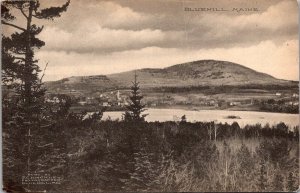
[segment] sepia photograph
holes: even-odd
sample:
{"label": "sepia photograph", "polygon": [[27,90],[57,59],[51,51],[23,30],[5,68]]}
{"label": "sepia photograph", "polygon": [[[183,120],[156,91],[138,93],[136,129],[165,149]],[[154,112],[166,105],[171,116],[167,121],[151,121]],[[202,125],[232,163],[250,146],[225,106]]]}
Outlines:
{"label": "sepia photograph", "polygon": [[294,0],[138,0],[1,0],[1,52],[2,84],[1,90],[2,120],[2,190],[7,193],[120,192],[295,192],[299,191],[299,47],[298,3]]}

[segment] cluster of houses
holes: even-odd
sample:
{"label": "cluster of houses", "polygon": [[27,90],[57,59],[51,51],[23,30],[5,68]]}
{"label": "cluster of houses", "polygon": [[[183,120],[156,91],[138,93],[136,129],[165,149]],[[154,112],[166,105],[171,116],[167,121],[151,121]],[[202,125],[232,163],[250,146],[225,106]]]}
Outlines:
{"label": "cluster of houses", "polygon": [[[278,97],[285,96],[285,94],[280,92],[276,92],[275,95]],[[299,98],[299,94],[298,93],[294,93],[290,96],[293,98]]]}
{"label": "cluster of houses", "polygon": [[112,91],[107,93],[101,94],[100,95],[96,97],[94,96],[84,97],[80,97],[78,102],[77,102],[78,104],[83,106],[86,105],[96,105],[105,107],[118,106],[123,107],[128,105],[129,103],[126,101],[128,100],[126,96],[122,95],[122,97],[119,90],[117,91]]}
{"label": "cluster of houses", "polygon": [[276,96],[282,100],[286,101],[283,103],[286,105],[296,106],[299,105],[299,94],[297,93],[293,93],[289,95],[282,93],[278,92],[274,94],[276,95]]}
{"label": "cluster of houses", "polygon": [[51,97],[47,97],[45,98],[45,102],[56,104],[57,103],[66,103],[66,99],[60,99],[59,97],[55,96]]}
{"label": "cluster of houses", "polygon": [[[162,105],[170,105],[168,106],[177,105],[196,105],[212,107],[217,107],[215,108],[224,107],[233,107],[247,105],[259,105],[259,103],[267,99],[262,99],[258,98],[234,100],[234,99],[230,100],[207,97],[209,98],[201,98],[197,100],[189,100],[187,96],[185,100],[183,100],[177,101],[176,99],[168,95],[163,97],[162,97],[155,100],[153,99],[146,102],[149,107],[154,107]],[[284,105],[291,106],[295,106],[299,105],[299,94],[297,93],[285,93],[277,92],[270,96],[270,99],[274,100],[274,102],[282,101],[283,106]]]}
{"label": "cluster of houses", "polygon": [[[128,100],[129,100],[127,96],[125,95],[121,95],[120,91],[113,91],[100,94],[96,96],[95,95],[91,96],[84,96],[81,92],[71,90],[70,93],[64,94],[70,96],[71,96],[73,102],[71,103],[81,106],[87,106],[92,105],[96,106],[111,107],[117,106],[122,107],[129,105]],[[45,98],[45,101],[49,103],[57,104],[62,102],[64,103],[66,102],[65,100],[67,99],[62,98],[57,95],[48,93]]]}
{"label": "cluster of houses", "polygon": [[[92,106],[113,107],[124,107],[129,105],[129,92],[124,91],[120,92],[119,90],[106,92],[102,93],[98,92],[92,95],[86,96],[78,91],[70,90],[68,95],[73,97],[73,102],[79,106],[89,106],[94,105]],[[197,105],[204,106],[216,107],[216,108],[225,106],[230,107],[246,105],[253,105],[258,104],[259,100],[257,99],[251,99],[231,101],[220,100],[212,98],[206,98],[208,99],[203,98],[202,100],[196,101]],[[156,107],[162,105],[193,105],[192,100],[187,100],[177,101],[171,96],[168,95],[162,98],[158,97],[152,98],[145,97],[144,100],[148,107]],[[289,93],[291,94],[278,92],[274,93],[272,98],[276,101],[283,101],[282,105],[283,104],[291,106],[295,106],[299,105],[299,93]],[[46,102],[55,103],[65,102],[65,99],[58,97],[54,95],[50,95],[46,98]]]}

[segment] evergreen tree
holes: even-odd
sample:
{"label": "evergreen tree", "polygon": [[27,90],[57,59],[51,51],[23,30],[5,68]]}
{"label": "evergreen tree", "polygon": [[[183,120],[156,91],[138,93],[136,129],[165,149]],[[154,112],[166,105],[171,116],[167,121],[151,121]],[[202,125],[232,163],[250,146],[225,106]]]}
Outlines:
{"label": "evergreen tree", "polygon": [[[69,1],[60,7],[41,8],[39,0],[33,0],[29,1],[4,1],[1,5],[1,24],[14,28],[18,31],[12,33],[10,37],[2,36],[3,46],[2,50],[3,60],[3,64],[2,75],[3,73],[2,83],[13,87],[19,96],[20,98],[19,102],[26,116],[30,116],[29,118],[35,118],[41,109],[40,103],[44,94],[45,90],[41,88],[42,84],[38,74],[41,72],[38,62],[34,57],[36,49],[39,49],[46,44],[36,37],[43,31],[43,26],[40,27],[33,23],[34,19],[48,19],[52,20],[56,17],[60,17],[61,13],[65,11],[69,5]],[[19,11],[24,18],[26,23],[24,26],[19,26],[12,23],[17,18],[11,14],[16,10]]]}
{"label": "evergreen tree", "polygon": [[[60,7],[41,8],[39,0],[32,0],[18,1],[8,0],[1,2],[1,25],[13,28],[15,31],[10,34],[2,35],[2,88],[6,88],[7,94],[3,96],[4,106],[3,111],[5,115],[3,123],[3,131],[8,137],[4,139],[5,150],[3,153],[8,160],[4,163],[4,172],[9,172],[10,174],[5,176],[5,181],[10,177],[16,181],[16,183],[21,181],[19,179],[21,174],[24,174],[24,170],[30,171],[38,169],[37,163],[45,163],[45,160],[41,161],[41,153],[48,153],[49,156],[43,156],[51,159],[50,146],[54,149],[53,144],[42,137],[52,133],[47,131],[43,132],[44,124],[48,120],[44,114],[46,108],[44,105],[44,96],[45,90],[42,86],[42,76],[39,76],[41,71],[36,58],[35,60],[35,51],[46,44],[37,37],[43,31],[43,26],[37,26],[34,21],[43,19],[52,20],[56,17],[60,17],[62,12],[66,11],[70,1],[68,1]],[[14,24],[16,18],[20,21],[25,20],[24,25]],[[16,151],[11,157],[7,150],[13,149]],[[8,166],[10,161],[16,164],[11,167]],[[50,160],[52,164],[54,160]]]}
{"label": "evergreen tree", "polygon": [[139,89],[140,91],[139,83],[137,80],[137,75],[135,72],[134,80],[132,83],[131,90],[130,103],[127,107],[126,106],[127,110],[124,115],[125,121],[129,122],[133,121],[135,122],[139,122],[144,121],[144,118],[148,115],[146,114],[142,114],[146,109],[145,110],[145,105],[142,104],[141,101],[143,98],[142,94],[141,96]]}
{"label": "evergreen tree", "polygon": [[219,179],[216,183],[215,188],[217,192],[219,192],[223,191],[223,188],[220,182],[219,183]]}
{"label": "evergreen tree", "polygon": [[150,181],[149,175],[151,164],[150,162],[148,153],[145,150],[145,148],[140,148],[142,149],[138,152],[134,153],[134,161],[135,159],[134,165],[134,169],[132,173],[130,173],[130,178],[127,184],[127,188],[132,191],[144,191],[149,187],[147,186]]}
{"label": "evergreen tree", "polygon": [[237,153],[237,158],[239,165],[240,163],[239,171],[242,176],[249,176],[249,174],[253,171],[254,167],[254,161],[252,157],[251,153],[245,144],[243,143],[241,147]]}
{"label": "evergreen tree", "polygon": [[260,163],[260,170],[258,183],[258,187],[260,191],[265,191],[267,187],[267,181],[266,172],[266,168],[264,160],[262,159]]}
{"label": "evergreen tree", "polygon": [[288,177],[287,180],[287,191],[296,191],[297,189],[297,184],[295,183],[296,181],[294,177],[292,172],[290,172]]}
{"label": "evergreen tree", "polygon": [[273,180],[272,185],[273,191],[283,191],[284,187],[283,182],[283,176],[277,171]]}
{"label": "evergreen tree", "polygon": [[181,118],[180,124],[181,123],[186,123],[187,121],[186,115],[183,115]]}
{"label": "evergreen tree", "polygon": [[149,146],[149,141],[147,137],[145,136],[141,136],[142,138],[138,144],[137,143],[134,151],[135,151],[132,156],[134,160],[133,165],[133,169],[130,173],[130,178],[126,183],[126,189],[129,191],[153,191],[157,185],[155,181],[158,177],[158,171],[161,171],[157,169],[158,165],[154,164],[159,160],[151,150]]}
{"label": "evergreen tree", "polygon": [[255,175],[253,171],[254,171],[255,161],[252,156],[251,153],[245,144],[243,143],[237,154],[236,159],[237,157],[237,166],[238,164],[237,171],[236,170],[238,180],[237,184],[240,189],[240,191],[249,191],[253,190],[252,184],[248,182],[252,180],[253,180],[254,176]]}

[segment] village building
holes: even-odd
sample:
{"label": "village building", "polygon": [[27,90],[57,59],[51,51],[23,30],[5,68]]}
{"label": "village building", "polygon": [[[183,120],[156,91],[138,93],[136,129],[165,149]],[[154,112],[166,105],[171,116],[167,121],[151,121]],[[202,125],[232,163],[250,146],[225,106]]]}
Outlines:
{"label": "village building", "polygon": [[299,97],[299,94],[295,93],[293,93],[292,97],[296,98]]}
{"label": "village building", "polygon": [[85,101],[80,101],[77,103],[83,106],[87,104],[87,102]]}

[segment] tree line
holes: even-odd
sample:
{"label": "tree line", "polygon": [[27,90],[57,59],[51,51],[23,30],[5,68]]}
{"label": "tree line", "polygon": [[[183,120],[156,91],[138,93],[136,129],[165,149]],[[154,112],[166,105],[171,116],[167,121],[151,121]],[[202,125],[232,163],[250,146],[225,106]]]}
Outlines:
{"label": "tree line", "polygon": [[[189,123],[184,116],[180,122],[145,122],[145,106],[141,103],[142,97],[136,74],[132,84],[130,101],[122,121],[102,120],[103,110],[90,115],[80,113],[76,114],[69,111],[70,105],[68,97],[61,96],[61,102],[55,105],[45,102],[41,70],[35,57],[35,51],[46,44],[36,36],[42,32],[43,27],[33,23],[34,19],[55,19],[68,9],[69,1],[58,7],[43,8],[38,0],[29,1],[4,1],[1,5],[1,23],[16,30],[9,36],[2,35],[2,84],[14,93],[14,100],[8,95],[3,95],[3,178],[5,190],[18,192],[47,190],[48,191],[173,191],[271,191],[295,190],[297,184],[299,164],[299,133],[298,128],[289,128],[283,123],[274,126],[248,125],[241,129],[237,123],[229,124],[216,124],[212,122],[203,122]],[[34,185],[22,184],[22,178],[30,172],[47,173],[63,178],[61,184],[53,185]],[[25,18],[25,26],[19,26],[13,23],[15,19],[14,11],[19,11],[20,15]]]}

